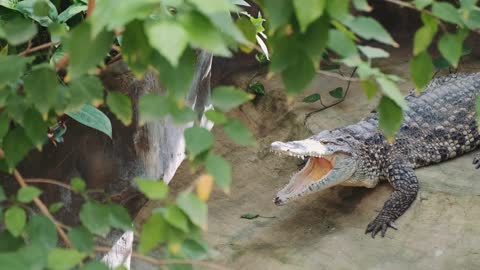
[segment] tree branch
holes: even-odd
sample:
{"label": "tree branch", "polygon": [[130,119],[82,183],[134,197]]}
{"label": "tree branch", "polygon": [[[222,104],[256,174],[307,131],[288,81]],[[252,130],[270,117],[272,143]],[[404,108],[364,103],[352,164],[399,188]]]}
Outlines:
{"label": "tree branch", "polygon": [[323,70],[317,70],[316,73],[331,77],[342,80],[352,82],[360,82],[361,80],[357,78],[350,77],[346,77],[338,74],[336,73],[331,72]]}
{"label": "tree branch", "polygon": [[43,183],[56,185],[62,187],[71,191],[74,191],[71,186],[56,180],[49,179],[35,178],[31,178],[27,179],[24,179],[26,183]]}
{"label": "tree branch", "polygon": [[25,50],[18,54],[21,56],[25,56],[31,53],[45,49],[60,44],[60,42],[50,42],[34,47],[29,47]]}

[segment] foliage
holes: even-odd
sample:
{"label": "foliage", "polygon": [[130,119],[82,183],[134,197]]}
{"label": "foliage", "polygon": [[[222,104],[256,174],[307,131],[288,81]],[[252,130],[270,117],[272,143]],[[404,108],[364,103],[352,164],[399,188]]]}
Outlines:
{"label": "foliage", "polygon": [[[61,143],[67,127],[57,119],[65,115],[110,137],[113,129],[109,120],[96,106],[106,106],[125,126],[131,123],[133,115],[130,98],[118,92],[105,93],[98,75],[119,52],[134,74],[140,79],[148,69],[155,69],[167,88],[166,95],[149,94],[139,98],[140,121],[144,123],[171,115],[177,124],[196,120],[193,110],[183,104],[194,74],[195,50],[201,49],[226,58],[239,49],[246,52],[262,51],[256,58],[262,63],[269,62],[269,70],[281,76],[288,94],[297,94],[309,85],[320,68],[326,70],[343,65],[356,69],[361,84],[368,98],[381,95],[379,106],[380,126],[388,138],[392,139],[400,124],[406,104],[396,84],[401,79],[374,67],[372,59],[389,57],[388,52],[376,46],[366,46],[363,41],[370,40],[392,47],[399,46],[382,25],[366,13],[353,15],[350,7],[367,13],[373,8],[364,0],[304,0],[256,0],[265,13],[254,16],[242,11],[237,5],[248,5],[245,1],[231,0],[146,0],[128,1],[108,0],[96,1],[95,7],[87,5],[87,0],[22,0],[0,0],[0,138],[5,158],[0,160],[0,169],[13,174],[20,184],[23,180],[15,167],[35,147],[40,150],[49,137],[53,143]],[[228,193],[232,175],[231,165],[222,157],[212,152],[215,136],[207,129],[195,125],[185,131],[187,155],[201,175],[187,190],[172,198],[166,185],[158,179],[136,179],[135,184],[149,199],[161,201],[163,206],[154,210],[143,226],[134,227],[126,209],[108,201],[99,201],[92,197],[83,180],[76,178],[66,187],[86,199],[79,214],[80,226],[65,229],[51,217],[48,210],[53,213],[63,208],[60,201],[42,209],[41,190],[28,186],[23,187],[13,194],[7,194],[0,185],[0,200],[5,207],[0,218],[6,229],[0,233],[0,264],[9,269],[107,269],[101,262],[90,262],[95,256],[95,240],[104,237],[113,229],[138,231],[140,238],[137,251],[143,254],[158,248],[164,258],[197,259],[208,257],[209,250],[201,238],[201,232],[207,228],[207,203],[213,183]],[[478,32],[480,27],[480,10],[472,0],[460,0],[456,6],[443,1],[424,1],[402,2],[404,7],[419,10],[423,24],[414,34],[411,74],[417,89],[421,90],[430,80],[435,68],[449,66],[457,67],[461,56],[465,53],[463,42],[471,31]],[[225,113],[255,97],[245,91],[228,85],[215,88],[211,99],[215,109],[206,113],[207,118],[219,126],[236,143],[246,145],[254,144],[253,134],[238,120],[229,118]],[[441,36],[436,46],[443,57],[432,60],[429,50],[436,35]],[[263,84],[251,84],[248,90],[257,95],[265,95]],[[346,91],[338,87],[328,92],[334,99],[343,99]],[[305,102],[321,101],[319,93],[304,98]],[[42,213],[27,213],[33,200]],[[455,31],[449,31],[445,24],[455,24]]]}

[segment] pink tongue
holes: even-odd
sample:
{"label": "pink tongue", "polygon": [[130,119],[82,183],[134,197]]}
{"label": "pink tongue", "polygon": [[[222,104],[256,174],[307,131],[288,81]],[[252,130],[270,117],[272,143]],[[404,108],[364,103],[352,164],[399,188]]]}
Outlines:
{"label": "pink tongue", "polygon": [[302,189],[313,181],[319,180],[329,172],[332,168],[331,163],[327,160],[323,158],[311,158],[302,172],[295,176],[295,178],[290,186],[285,191],[286,194],[296,193],[302,191]]}

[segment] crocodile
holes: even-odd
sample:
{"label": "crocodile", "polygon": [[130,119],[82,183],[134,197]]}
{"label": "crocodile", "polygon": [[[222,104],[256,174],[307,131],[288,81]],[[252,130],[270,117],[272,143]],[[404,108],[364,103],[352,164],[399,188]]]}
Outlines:
{"label": "crocodile", "polygon": [[[405,98],[408,107],[404,111],[402,124],[393,141],[387,139],[379,129],[379,118],[376,112],[355,124],[322,132],[303,140],[284,142],[272,142],[270,150],[278,154],[293,156],[307,160],[303,168],[293,175],[290,181],[277,195],[274,200],[275,205],[282,205],[306,195],[339,185],[373,188],[382,180],[388,180],[394,190],[379,213],[367,226],[365,233],[370,233],[373,238],[379,233],[383,238],[388,228],[398,229],[394,222],[407,210],[417,197],[419,186],[414,169],[442,162],[472,151],[480,146],[480,138],[477,121],[476,102],[480,92],[480,73],[471,74],[459,73],[435,78],[418,94],[413,90]],[[480,153],[474,157],[473,164],[476,169],[480,169]]]}

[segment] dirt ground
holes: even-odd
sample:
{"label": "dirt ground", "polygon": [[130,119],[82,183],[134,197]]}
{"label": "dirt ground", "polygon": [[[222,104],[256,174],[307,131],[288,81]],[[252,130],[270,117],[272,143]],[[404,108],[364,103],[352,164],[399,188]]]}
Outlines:
{"label": "dirt ground", "polygon": [[[230,196],[216,190],[209,203],[209,225],[206,237],[209,244],[219,252],[214,261],[235,269],[402,269],[480,269],[480,172],[474,170],[472,163],[473,153],[439,165],[417,170],[421,188],[418,198],[408,211],[397,221],[398,231],[389,229],[385,238],[378,237],[374,239],[364,233],[367,224],[375,217],[392,190],[386,182],[373,189],[337,187],[311,195],[305,198],[280,207],[275,206],[272,201],[277,192],[288,182],[290,176],[297,168],[297,159],[280,157],[269,152],[269,143],[278,140],[302,139],[317,132],[354,123],[367,115],[376,105],[376,100],[367,100],[358,83],[351,83],[346,100],[337,105],[306,117],[308,113],[322,108],[319,102],[308,104],[301,102],[302,98],[313,93],[320,93],[325,106],[334,101],[327,92],[339,86],[346,88],[346,81],[319,75],[305,93],[290,101],[285,98],[279,78],[257,77],[265,86],[267,94],[233,113],[247,124],[254,132],[259,142],[256,147],[243,147],[234,145],[218,128],[214,128],[217,138],[216,151],[233,163],[233,182]],[[413,87],[408,79],[408,55],[390,58],[386,63],[379,62],[381,67],[406,79],[399,85],[405,94]],[[171,183],[173,188],[179,189],[191,180],[188,167],[184,163]],[[255,73],[240,75],[236,84],[245,86]],[[258,214],[262,217],[250,221],[239,217],[247,213]],[[469,62],[463,65],[465,71],[479,69]]]}

